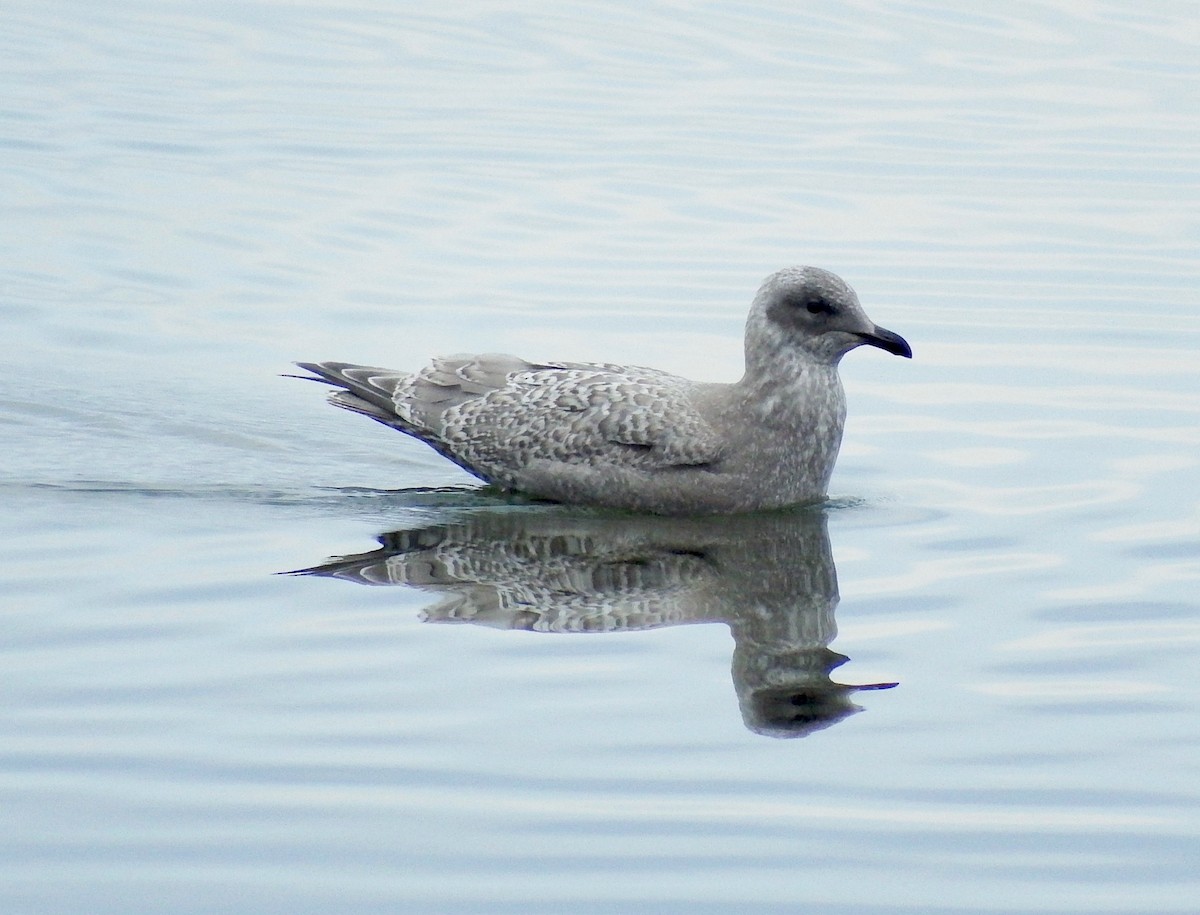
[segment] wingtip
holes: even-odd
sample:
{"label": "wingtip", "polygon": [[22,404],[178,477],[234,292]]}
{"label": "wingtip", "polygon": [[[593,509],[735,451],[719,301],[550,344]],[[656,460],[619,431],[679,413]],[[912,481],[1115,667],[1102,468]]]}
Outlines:
{"label": "wingtip", "polygon": [[321,363],[297,362],[293,362],[294,365],[311,374],[305,375],[290,373],[282,373],[279,377],[293,378],[310,381],[329,384],[337,386],[337,382],[330,378],[327,373],[321,371]]}

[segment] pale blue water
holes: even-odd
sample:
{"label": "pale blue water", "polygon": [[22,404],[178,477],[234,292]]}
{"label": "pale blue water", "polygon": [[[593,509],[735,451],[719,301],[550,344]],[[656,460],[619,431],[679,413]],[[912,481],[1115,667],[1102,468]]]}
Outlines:
{"label": "pale blue water", "polygon": [[[4,334],[0,397],[0,607],[0,911],[16,913],[285,912],[1195,912],[1200,894],[1200,184],[1200,22],[1187,4],[1017,4],[974,14],[956,4],[656,5],[226,5],[9,3],[0,12],[0,326]],[[855,351],[843,364],[851,415],[829,507],[751,522],[679,528],[402,488],[470,486],[467,476],[399,435],[324,405],[318,387],[278,377],[295,358],[414,366],[433,353],[481,350],[650,364],[707,379],[737,377],[744,312],[760,278],[788,263],[816,263],[844,274],[874,319],[911,340],[914,361]],[[431,590],[276,574],[375,549],[377,535],[403,531],[392,578],[440,572]],[[899,684],[849,693],[831,684]]]}

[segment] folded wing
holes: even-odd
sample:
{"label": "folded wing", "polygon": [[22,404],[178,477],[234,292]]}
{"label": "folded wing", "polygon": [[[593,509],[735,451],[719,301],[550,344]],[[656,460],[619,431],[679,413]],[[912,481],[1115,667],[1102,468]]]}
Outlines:
{"label": "folded wing", "polygon": [[653,369],[589,363],[531,363],[507,354],[443,356],[415,374],[335,362],[299,364],[322,380],[341,388],[329,397],[336,406],[358,412],[422,440],[469,471],[488,481],[515,487],[524,468],[534,461],[651,471],[710,465],[721,459],[720,440],[692,403],[693,382]]}

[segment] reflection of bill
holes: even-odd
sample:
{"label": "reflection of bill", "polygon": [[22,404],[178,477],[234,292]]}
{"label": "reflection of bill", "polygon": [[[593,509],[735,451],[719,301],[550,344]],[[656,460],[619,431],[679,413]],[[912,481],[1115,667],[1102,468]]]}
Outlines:
{"label": "reflection of bill", "polygon": [[443,599],[425,611],[425,620],[550,632],[596,632],[629,631],[700,622],[727,622],[735,640],[733,678],[746,726],[757,733],[782,737],[802,736],[828,726],[859,710],[849,697],[857,690],[889,688],[897,684],[846,685],[831,680],[830,673],[848,659],[827,647],[836,635],[837,580],[823,510],[813,509],[717,518],[672,518],[606,514],[543,506],[467,511],[444,523],[384,534],[378,550],[334,560],[299,572],[379,585],[406,585],[441,595]]}

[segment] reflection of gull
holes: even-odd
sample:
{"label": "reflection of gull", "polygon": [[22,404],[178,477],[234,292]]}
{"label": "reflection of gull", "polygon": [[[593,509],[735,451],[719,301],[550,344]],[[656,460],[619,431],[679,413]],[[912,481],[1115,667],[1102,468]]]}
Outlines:
{"label": "reflection of gull", "polygon": [[338,388],[329,398],[335,406],[357,412],[414,437],[487,482],[548,500],[672,514],[727,513],[779,507],[823,499],[840,445],[846,406],[836,366],[848,351],[865,343],[908,358],[912,351],[901,337],[874,324],[864,313],[853,290],[836,275],[810,266],[785,269],[767,278],[753,301],[745,331],[745,376],[735,384],[698,383],[654,369],[620,365],[552,362],[535,364],[507,354],[461,355],[441,358],[415,373],[337,362],[299,363],[315,377]]}
{"label": "reflection of gull", "polygon": [[426,620],[552,632],[601,632],[638,630],[689,623],[726,622],[734,635],[733,679],[747,727],[772,736],[800,736],[824,727],[858,710],[848,697],[854,690],[895,685],[852,686],[831,681],[830,672],[848,659],[826,647],[836,635],[837,582],[823,511],[805,510],[713,519],[606,515],[544,508],[466,513],[445,524],[395,531],[380,537],[381,548],[301,571],[374,585],[407,585],[444,596],[424,614]]}

